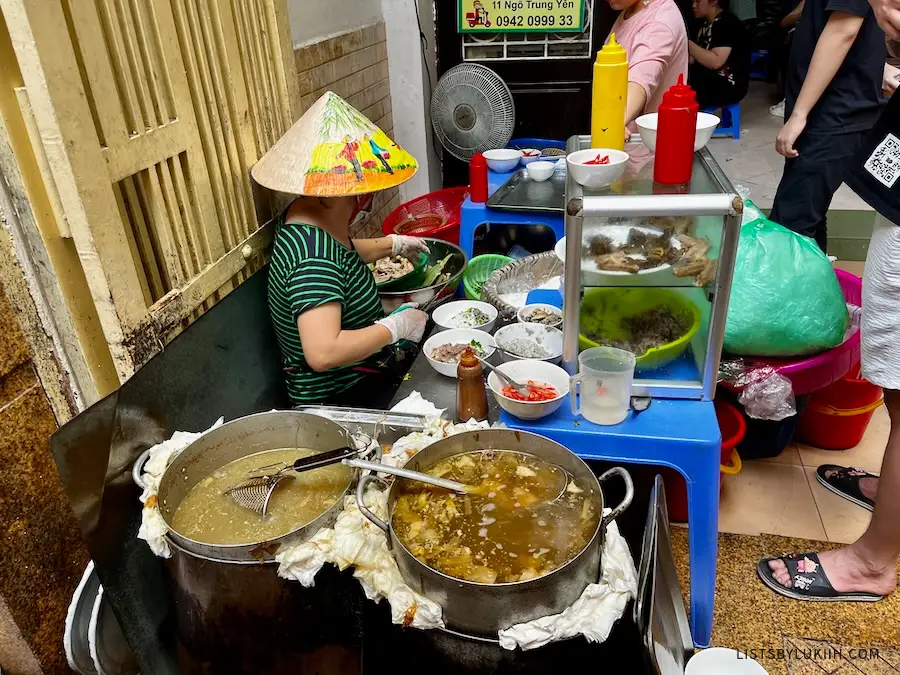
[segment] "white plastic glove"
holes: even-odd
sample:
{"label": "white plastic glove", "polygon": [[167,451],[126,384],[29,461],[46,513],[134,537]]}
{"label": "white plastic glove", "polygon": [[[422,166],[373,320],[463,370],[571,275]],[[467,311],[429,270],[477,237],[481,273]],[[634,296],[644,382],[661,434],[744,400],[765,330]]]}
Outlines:
{"label": "white plastic glove", "polygon": [[417,260],[420,253],[429,253],[430,251],[425,241],[420,238],[402,235],[391,234],[392,244],[391,256],[395,256],[400,255],[412,261]]}
{"label": "white plastic glove", "polygon": [[428,314],[418,309],[417,303],[407,303],[392,314],[375,322],[386,327],[391,332],[392,344],[404,339],[417,343],[422,339],[428,319]]}

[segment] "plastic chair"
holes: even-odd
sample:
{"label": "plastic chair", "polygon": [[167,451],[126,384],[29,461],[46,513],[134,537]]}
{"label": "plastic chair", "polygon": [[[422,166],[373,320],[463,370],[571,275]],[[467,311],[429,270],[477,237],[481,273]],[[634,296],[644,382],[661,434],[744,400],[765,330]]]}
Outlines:
{"label": "plastic chair", "polygon": [[726,106],[706,108],[703,112],[714,114],[721,109],[721,122],[714,132],[713,137],[733,137],[735,141],[740,140],[740,102]]}
{"label": "plastic chair", "polygon": [[680,472],[686,480],[688,502],[691,630],[695,646],[702,648],[709,646],[712,631],[717,552],[721,438],[713,402],[656,399],[647,410],[636,417],[632,414],[621,424],[614,426],[598,426],[571,414],[569,405],[565,405],[556,413],[544,419],[530,422],[517,419],[504,412],[499,419],[510,428],[531,431],[557,441],[584,459],[609,461],[614,463],[665,466]]}
{"label": "plastic chair", "polygon": [[754,50],[751,53],[749,78],[753,80],[767,80],[769,61],[769,54],[768,50]]}

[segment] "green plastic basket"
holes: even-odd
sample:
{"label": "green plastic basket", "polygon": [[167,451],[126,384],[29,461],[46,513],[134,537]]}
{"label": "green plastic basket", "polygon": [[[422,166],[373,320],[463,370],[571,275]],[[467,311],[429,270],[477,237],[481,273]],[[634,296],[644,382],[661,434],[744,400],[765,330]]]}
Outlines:
{"label": "green plastic basket", "polygon": [[495,271],[514,261],[514,259],[503,255],[493,254],[486,254],[472,258],[469,262],[463,276],[463,281],[466,297],[471,300],[481,300],[482,287]]}

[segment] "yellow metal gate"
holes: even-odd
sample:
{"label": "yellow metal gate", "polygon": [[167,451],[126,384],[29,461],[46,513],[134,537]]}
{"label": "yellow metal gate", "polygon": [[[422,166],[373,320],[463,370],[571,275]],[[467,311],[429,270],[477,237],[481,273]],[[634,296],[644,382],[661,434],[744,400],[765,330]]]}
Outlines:
{"label": "yellow metal gate", "polygon": [[298,102],[285,0],[0,0],[24,87],[18,92],[43,180],[62,236],[71,236],[119,379],[127,378],[190,321],[260,265],[260,254],[272,237],[269,227],[259,227],[271,219],[276,205],[252,185],[248,169],[293,122]]}

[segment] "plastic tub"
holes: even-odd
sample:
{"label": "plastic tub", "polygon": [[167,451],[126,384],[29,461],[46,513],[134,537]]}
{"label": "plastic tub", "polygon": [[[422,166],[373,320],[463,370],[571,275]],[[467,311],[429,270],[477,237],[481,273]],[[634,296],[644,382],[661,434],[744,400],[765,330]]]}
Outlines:
{"label": "plastic tub", "polygon": [[389,214],[383,222],[382,228],[384,235],[397,234],[422,237],[431,237],[458,244],[460,233],[460,219],[461,207],[469,193],[468,186],[444,189],[424,195],[401,205]]}
{"label": "plastic tub", "polygon": [[875,411],[883,404],[883,393],[881,388],[863,379],[846,377],[812,395],[800,419],[797,431],[798,439],[811,446],[829,450],[845,450],[856,446],[861,440]]}
{"label": "plastic tub", "polygon": [[[747,428],[742,414],[736,407],[724,401],[717,399],[714,403],[722,439],[721,454],[721,474],[726,475],[738,474],[742,469],[741,458],[737,450],[737,446],[744,438]],[[665,482],[668,510],[671,520],[685,523],[688,519],[687,489],[684,478],[680,473],[671,469],[665,469],[662,473]],[[720,476],[720,489],[723,480]]]}
{"label": "plastic tub", "polygon": [[488,279],[494,272],[515,261],[511,257],[495,254],[486,254],[472,258],[469,262],[463,276],[463,283],[466,297],[471,300],[481,300],[482,288]]}
{"label": "plastic tub", "polygon": [[[837,381],[857,368],[860,362],[860,330],[853,330],[841,345],[818,355],[799,361],[792,361],[785,359],[765,359],[760,362],[771,364],[780,373],[790,379],[793,385],[795,395],[799,396],[818,391]],[[835,272],[846,300],[850,304],[862,307],[862,279],[844,270],[836,269]]]}

